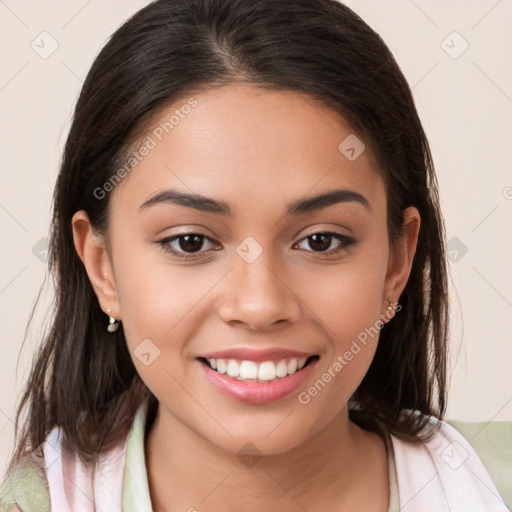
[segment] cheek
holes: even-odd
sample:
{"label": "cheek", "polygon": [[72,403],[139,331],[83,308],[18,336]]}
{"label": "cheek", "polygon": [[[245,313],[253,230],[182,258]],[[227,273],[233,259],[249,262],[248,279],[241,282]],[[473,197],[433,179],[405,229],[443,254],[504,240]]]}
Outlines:
{"label": "cheek", "polygon": [[318,316],[328,339],[328,345],[318,368],[316,380],[298,396],[298,402],[307,408],[320,418],[333,417],[350,398],[359,386],[372,362],[379,340],[381,322],[380,307],[380,295],[378,291],[378,280],[372,281],[367,273],[360,275],[358,281],[355,274],[346,279],[341,278],[330,285],[329,300],[320,297],[316,298],[318,306]]}
{"label": "cheek", "polygon": [[187,341],[192,338],[195,330],[201,326],[197,315],[203,315],[209,292],[223,273],[209,265],[186,265],[172,264],[153,247],[142,247],[138,249],[132,246],[129,251],[123,253],[121,245],[118,254],[126,254],[130,257],[118,257],[114,263],[116,270],[116,286],[124,331],[132,357],[142,350],[139,346],[144,341],[148,347],[155,346],[154,352],[160,351],[157,365],[177,370],[184,358],[190,357]]}
{"label": "cheek", "polygon": [[384,286],[387,257],[372,258],[361,252],[352,258],[346,260],[343,264],[331,267],[327,272],[326,269],[315,271],[308,280],[309,286],[305,286],[301,295],[305,304],[324,325],[324,329],[333,342],[336,351],[341,350],[367,328],[371,328],[383,316],[383,306],[382,299]]}
{"label": "cheek", "polygon": [[[194,318],[193,309],[199,300],[190,279],[185,279],[183,273],[170,270],[163,265],[138,266],[134,257],[119,273],[118,293],[124,331],[128,348],[137,372],[147,386],[157,398],[170,397],[173,403],[181,404],[183,392],[177,382],[181,381],[187,368],[182,362],[186,356],[187,342],[193,329],[191,322]],[[143,272],[136,269],[145,268]]]}
{"label": "cheek", "polygon": [[[369,368],[377,347],[384,314],[382,299],[387,262],[386,247],[383,243],[380,252],[376,246],[359,252],[357,256],[336,267],[332,267],[329,272],[317,272],[314,277],[315,286],[304,287],[304,302],[313,313],[311,317],[315,319],[328,338],[329,344],[320,372],[322,382],[318,383],[320,390],[324,382],[338,398],[347,400],[358,386]],[[330,407],[326,397],[329,393],[323,393],[324,406]],[[374,257],[377,253],[384,256]],[[313,394],[318,391],[312,390]]]}

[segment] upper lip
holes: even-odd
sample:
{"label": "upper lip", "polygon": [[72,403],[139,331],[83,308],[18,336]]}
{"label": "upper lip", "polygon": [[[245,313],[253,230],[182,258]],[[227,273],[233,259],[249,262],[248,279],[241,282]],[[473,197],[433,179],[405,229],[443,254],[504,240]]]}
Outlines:
{"label": "upper lip", "polygon": [[263,350],[251,349],[253,348],[238,347],[240,348],[232,348],[205,354],[202,357],[209,359],[225,359],[248,360],[258,362],[276,360],[291,358],[308,358],[317,354],[281,348],[271,348]]}

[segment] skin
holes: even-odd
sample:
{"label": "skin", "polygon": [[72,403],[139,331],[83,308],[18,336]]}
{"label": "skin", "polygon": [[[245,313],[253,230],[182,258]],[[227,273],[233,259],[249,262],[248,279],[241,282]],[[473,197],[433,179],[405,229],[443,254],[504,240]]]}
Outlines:
{"label": "skin", "polygon": [[[76,250],[84,264],[103,310],[122,322],[136,371],[159,401],[158,413],[146,440],[146,462],[153,508],[157,512],[190,509],[255,512],[278,509],[283,511],[346,510],[387,511],[389,479],[385,446],[381,437],[362,429],[349,420],[347,402],[368,370],[378,342],[377,334],[306,406],[298,402],[296,393],[271,404],[254,405],[237,402],[216,391],[199,370],[196,358],[204,353],[236,346],[256,348],[283,347],[318,354],[321,359],[299,391],[308,390],[363,331],[385,315],[388,296],[396,303],[407,282],[416,248],[421,217],[413,206],[405,210],[404,235],[393,247],[388,243],[385,188],[369,145],[355,161],[349,161],[337,148],[353,130],[342,116],[317,101],[294,92],[269,92],[237,83],[196,94],[197,105],[111,192],[109,235],[103,237],[92,229],[85,211],[76,212],[72,221]],[[138,207],[157,192],[172,187],[226,201],[236,212],[232,219],[178,205],[158,204],[140,212]],[[349,188],[367,197],[372,211],[355,202],[340,203],[294,218],[284,215],[287,203],[336,188]],[[195,246],[199,257],[188,264],[165,252],[156,242],[167,236],[198,232],[210,238]],[[337,254],[328,255],[308,237],[323,230],[354,237],[358,243]],[[248,235],[255,239],[264,252],[249,264],[235,250]],[[143,339],[150,339],[161,353],[148,367],[133,354]],[[263,456],[249,468],[236,455],[247,442],[252,442]],[[155,119],[155,126],[168,118],[185,100],[166,107]],[[182,238],[171,243],[173,248],[183,253],[188,249]],[[341,243],[333,237],[326,250],[336,249]]]}

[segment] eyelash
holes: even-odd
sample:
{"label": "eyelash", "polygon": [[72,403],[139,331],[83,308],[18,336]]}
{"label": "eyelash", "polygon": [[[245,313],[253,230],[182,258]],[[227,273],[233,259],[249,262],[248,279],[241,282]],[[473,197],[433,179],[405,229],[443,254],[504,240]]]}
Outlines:
{"label": "eyelash", "polygon": [[[156,243],[160,245],[164,251],[170,253],[180,261],[187,260],[195,260],[202,257],[201,254],[207,251],[202,251],[190,254],[180,252],[170,247],[170,243],[183,237],[196,235],[205,239],[211,242],[214,242],[211,238],[203,234],[194,232],[190,232],[168,237],[158,241]],[[320,231],[311,234],[301,239],[298,243],[299,243],[315,235],[328,235],[342,242],[340,246],[329,251],[306,251],[309,252],[314,252],[321,255],[331,255],[339,253],[346,250],[350,247],[356,244],[356,239],[334,232]]]}

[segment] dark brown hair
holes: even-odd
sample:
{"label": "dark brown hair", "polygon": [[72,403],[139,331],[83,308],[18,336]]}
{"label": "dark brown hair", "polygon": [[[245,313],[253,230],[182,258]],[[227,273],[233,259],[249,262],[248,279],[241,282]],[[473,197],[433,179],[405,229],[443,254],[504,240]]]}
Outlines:
{"label": "dark brown hair", "polygon": [[[442,419],[445,411],[448,322],[447,278],[444,229],[430,149],[405,77],[382,39],[349,8],[333,0],[158,0],[141,9],[115,32],[97,56],[87,76],[76,105],[54,193],[48,269],[54,280],[55,298],[50,328],[38,351],[16,413],[16,445],[9,469],[25,454],[39,446],[56,424],[63,429],[68,443],[87,464],[96,462],[97,456],[126,438],[139,404],[149,398],[148,422],[159,404],[137,374],[129,353],[122,326],[113,334],[106,332],[107,321],[73,244],[71,218],[76,211],[84,209],[99,233],[107,233],[109,196],[100,201],[93,191],[108,181],[133,146],[143,136],[156,113],[178,99],[225,84],[243,82],[267,89],[295,91],[319,101],[343,115],[376,155],[386,187],[388,232],[391,244],[401,232],[404,208],[414,205],[422,216],[418,244],[409,280],[400,298],[402,310],[382,328],[375,358],[350,403],[356,417],[358,410],[378,416],[394,434],[417,442],[424,439],[429,415]],[[27,408],[29,412],[20,430],[21,412]]]}

